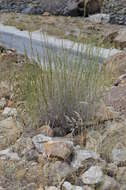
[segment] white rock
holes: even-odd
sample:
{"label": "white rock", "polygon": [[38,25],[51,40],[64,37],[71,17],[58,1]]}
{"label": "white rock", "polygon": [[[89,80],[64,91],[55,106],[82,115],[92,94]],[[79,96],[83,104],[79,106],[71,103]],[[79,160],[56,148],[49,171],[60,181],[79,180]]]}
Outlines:
{"label": "white rock", "polygon": [[79,186],[75,186],[70,183],[66,181],[65,181],[62,186],[62,189],[65,190],[84,190],[84,188]]}
{"label": "white rock", "polygon": [[110,19],[110,15],[106,14],[95,14],[90,16],[86,19],[86,20],[97,23],[102,23],[100,22],[107,23],[108,23]]}
{"label": "white rock", "polygon": [[9,159],[15,161],[19,161],[20,159],[17,153],[12,152],[11,149],[6,149],[1,151],[0,152],[0,158],[5,159]]}
{"label": "white rock", "polygon": [[81,177],[82,180],[84,184],[91,185],[98,184],[102,182],[103,180],[103,173],[101,169],[101,167],[97,166],[93,166],[89,168]]}
{"label": "white rock", "polygon": [[5,107],[5,108],[2,114],[4,117],[17,116],[17,112],[16,108]]}
{"label": "white rock", "polygon": [[73,160],[71,164],[72,166],[73,167],[77,169],[82,166],[83,166],[83,162],[86,160],[90,159],[99,160],[100,159],[100,155],[92,151],[81,149],[76,149],[75,151],[75,155]]}
{"label": "white rock", "polygon": [[44,150],[43,143],[47,142],[52,140],[52,138],[44,135],[42,134],[41,134],[34,136],[32,139],[32,141],[34,145],[38,152],[43,153]]}
{"label": "white rock", "polygon": [[6,105],[6,100],[7,99],[3,98],[1,99],[0,100],[0,109],[3,109]]}
{"label": "white rock", "polygon": [[126,149],[113,149],[112,152],[112,156],[113,162],[114,162],[119,165],[124,163],[125,161],[126,163]]}

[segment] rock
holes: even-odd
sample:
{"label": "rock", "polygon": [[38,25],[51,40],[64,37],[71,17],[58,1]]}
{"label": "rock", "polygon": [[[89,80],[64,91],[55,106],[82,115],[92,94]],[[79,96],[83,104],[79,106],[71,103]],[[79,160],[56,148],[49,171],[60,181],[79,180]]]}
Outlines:
{"label": "rock", "polygon": [[112,29],[108,31],[105,30],[104,34],[104,38],[103,42],[106,43],[109,41],[109,42],[113,43],[113,41],[118,34],[118,30]]}
{"label": "rock", "polygon": [[17,116],[17,110],[14,108],[9,107],[5,107],[4,112],[3,110],[2,116],[7,117],[13,116],[11,117],[16,116]]}
{"label": "rock", "polygon": [[119,77],[118,78],[115,82],[114,85],[117,86],[126,84],[126,73],[124,74]]}
{"label": "rock", "polygon": [[116,46],[121,48],[122,49],[126,47],[126,30],[125,29],[121,29],[116,37],[115,36],[114,42]]}
{"label": "rock", "polygon": [[36,161],[37,162],[39,158],[39,155],[37,151],[33,149],[34,150],[31,150],[26,153],[25,154],[25,159],[28,161]]}
{"label": "rock", "polygon": [[105,65],[107,70],[111,69],[111,71],[113,74],[114,75],[118,77],[120,73],[120,75],[121,75],[126,73],[126,63],[125,65],[126,57],[126,53],[125,51],[121,51],[123,52],[120,52],[110,57],[105,61],[104,65]]}
{"label": "rock", "polygon": [[20,137],[12,147],[15,152],[19,152],[17,153],[22,157],[29,153],[34,147],[33,142],[32,144],[32,139],[30,137],[26,137],[25,139],[25,137],[21,137],[21,139]]}
{"label": "rock", "polygon": [[[86,10],[85,13],[85,15],[93,14],[97,12],[100,12],[102,2],[104,1],[102,0],[88,0],[84,2],[84,0],[78,0],[80,1],[72,0],[54,0],[56,1],[48,0],[42,0],[40,1],[38,0],[34,3],[29,0],[22,2],[21,0],[17,1],[13,0],[9,1],[10,0],[1,0],[0,3],[0,10],[3,11],[15,12],[19,12],[27,14],[44,14],[46,11],[46,16],[47,14],[47,12],[52,15],[52,14],[55,15],[74,16],[79,16],[84,15],[84,9]],[[85,9],[84,7],[85,4]]]}
{"label": "rock", "polygon": [[0,151],[0,158],[3,159],[8,159],[14,161],[19,161],[20,159],[17,153],[11,151],[13,150],[10,149],[7,149]]}
{"label": "rock", "polygon": [[126,149],[113,149],[112,152],[112,158],[113,162],[114,162],[119,166],[126,166]]}
{"label": "rock", "polygon": [[6,99],[5,98],[1,98],[0,101],[0,109],[4,109],[4,108],[6,105]]}
{"label": "rock", "polygon": [[50,13],[49,12],[45,12],[41,15],[46,16],[50,16]]}
{"label": "rock", "polygon": [[100,190],[116,190],[120,189],[120,184],[113,178],[108,176],[104,176],[104,180],[103,183],[99,189]]}
{"label": "rock", "polygon": [[101,122],[101,123],[105,121],[112,120],[118,118],[119,118],[119,113],[115,111],[113,107],[107,106],[106,107],[105,103],[101,102],[101,103],[97,112],[96,113],[95,118],[96,122]]}
{"label": "rock", "polygon": [[44,143],[44,151],[47,156],[48,154],[48,157],[56,157],[61,159],[66,160],[70,157],[73,151],[73,146],[72,142],[66,141],[67,142],[63,141],[65,142],[61,141],[55,140],[54,141],[50,141],[46,143]]}
{"label": "rock", "polygon": [[103,9],[102,13],[103,12],[109,14],[110,14],[110,23],[115,24],[122,24],[126,25],[126,0],[104,0]]}
{"label": "rock", "polygon": [[52,139],[51,137],[48,137],[42,134],[41,134],[34,136],[32,139],[32,141],[35,147],[39,153],[43,153],[44,151],[43,147],[43,143],[53,140]]}
{"label": "rock", "polygon": [[105,171],[108,176],[115,177],[117,175],[118,169],[117,165],[113,163],[108,163],[105,169]]}
{"label": "rock", "polygon": [[53,131],[50,127],[49,125],[45,125],[41,127],[38,129],[38,132],[44,134],[46,136],[53,137],[54,136],[54,132]]}
{"label": "rock", "polygon": [[15,120],[10,117],[11,118],[8,118],[4,120],[0,121],[0,150],[4,149],[11,145],[15,143],[16,141],[20,136],[22,132],[22,130],[21,126],[19,126]]}
{"label": "rock", "polygon": [[81,168],[79,167],[84,167],[84,164],[87,162],[85,161],[90,162],[91,159],[95,161],[96,161],[100,160],[100,156],[96,153],[95,152],[82,149],[77,149],[76,151],[75,149],[75,154],[72,162],[71,163],[72,167],[76,169]]}
{"label": "rock", "polygon": [[83,174],[82,174],[81,178],[84,184],[88,185],[92,185],[101,183],[103,180],[103,173],[101,169],[101,167],[97,166],[93,166],[91,167]]}
{"label": "rock", "polygon": [[113,160],[112,155],[113,148],[114,149],[125,149],[126,145],[126,122],[125,120],[121,122],[114,122],[109,124],[109,122],[107,127],[106,125],[106,129],[104,133],[104,138],[101,143],[101,148],[98,150],[101,152],[101,156],[108,161],[112,161]]}
{"label": "rock", "polygon": [[91,22],[99,24],[100,23],[108,23],[110,19],[110,15],[108,14],[95,14],[90,16],[85,20],[91,21]]}
{"label": "rock", "polygon": [[65,181],[62,186],[62,190],[84,190],[84,188],[79,186],[72,185],[72,184],[66,181]]}
{"label": "rock", "polygon": [[116,178],[119,183],[121,184],[125,184],[126,186],[126,167],[119,167],[118,170]]}
{"label": "rock", "polygon": [[54,186],[59,184],[59,182],[71,175],[72,175],[73,170],[71,166],[70,168],[70,164],[69,166],[66,162],[57,161],[55,162],[53,164],[53,162],[45,164],[42,170],[43,172],[42,171],[43,180],[46,184],[44,185],[54,185]]}

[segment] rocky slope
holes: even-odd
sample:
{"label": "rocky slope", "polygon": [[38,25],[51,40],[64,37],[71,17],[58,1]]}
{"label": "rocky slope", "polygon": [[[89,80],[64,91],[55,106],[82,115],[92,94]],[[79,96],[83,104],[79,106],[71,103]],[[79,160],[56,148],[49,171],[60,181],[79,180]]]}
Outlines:
{"label": "rocky slope", "polygon": [[[47,13],[56,15],[75,16],[80,16],[84,14],[84,10],[86,11],[86,14],[90,14],[94,13],[99,12],[101,8],[102,0],[89,0],[84,2],[84,0],[44,0],[26,0],[28,1],[20,0],[16,0],[18,1],[12,0],[0,0],[0,11],[5,12],[17,12],[33,14],[42,14],[45,12],[49,12]],[[84,9],[84,4],[85,4],[85,8]]]}
{"label": "rocky slope", "polygon": [[[82,136],[80,135],[73,137],[71,133],[69,135],[62,137],[55,137],[53,129],[48,125],[42,126],[36,130],[27,124],[21,121],[25,121],[26,113],[19,114],[19,108],[22,102],[18,102],[15,98],[13,89],[8,80],[7,76],[10,72],[8,65],[8,62],[14,66],[14,73],[22,72],[22,67],[24,63],[24,58],[11,51],[6,51],[1,48],[0,61],[0,108],[0,190],[15,190],[19,189],[24,190],[85,190],[119,190],[117,189],[124,190],[126,186],[126,113],[124,109],[125,105],[125,90],[126,86],[125,75],[126,67],[125,65],[126,57],[125,53],[118,54],[107,61],[105,65],[110,69],[114,62],[113,75],[119,70],[119,75],[122,75],[115,82],[113,86],[106,92],[94,119],[95,122],[91,123],[87,129],[87,135],[82,134],[84,141],[81,141]],[[118,104],[118,98],[120,101]]]}

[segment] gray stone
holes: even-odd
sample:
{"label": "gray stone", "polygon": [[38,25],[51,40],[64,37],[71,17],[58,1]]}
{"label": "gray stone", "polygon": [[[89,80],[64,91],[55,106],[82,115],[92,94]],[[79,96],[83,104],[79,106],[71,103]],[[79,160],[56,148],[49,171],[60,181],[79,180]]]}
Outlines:
{"label": "gray stone", "polygon": [[103,184],[102,184],[100,189],[103,190],[116,190],[120,189],[120,184],[113,178],[108,176],[104,176],[104,180]]}
{"label": "gray stone", "polygon": [[75,152],[74,158],[71,164],[73,168],[77,169],[83,166],[84,161],[91,159],[96,160],[100,160],[100,158],[99,154],[96,153],[92,151],[81,149],[76,149]]}
{"label": "gray stone", "polygon": [[35,136],[32,138],[32,141],[35,147],[39,153],[43,153],[44,151],[43,143],[53,140],[52,139],[51,137],[48,137],[42,134],[40,134]]}
{"label": "gray stone", "polygon": [[6,99],[5,98],[1,98],[0,101],[0,109],[3,109],[6,105]]}
{"label": "gray stone", "polygon": [[118,165],[122,165],[120,166],[125,165],[126,165],[126,149],[113,149],[112,152],[112,158],[113,162],[114,162]]}
{"label": "gray stone", "polygon": [[83,174],[82,174],[81,178],[84,184],[91,185],[98,184],[102,182],[103,180],[103,173],[101,167],[97,166],[93,166],[91,167]]}
{"label": "gray stone", "polygon": [[67,181],[65,181],[62,186],[62,190],[84,190],[84,188],[82,187],[73,185]]}
{"label": "gray stone", "polygon": [[17,112],[16,108],[5,107],[5,108],[2,114],[4,117],[17,116]]}
{"label": "gray stone", "polygon": [[86,20],[90,21],[94,23],[99,23],[97,24],[102,23],[108,23],[110,19],[110,15],[108,14],[97,14],[89,16]]}
{"label": "gray stone", "polygon": [[19,161],[20,159],[17,153],[11,151],[13,150],[10,149],[7,149],[0,151],[0,158],[3,159],[8,159],[14,161]]}

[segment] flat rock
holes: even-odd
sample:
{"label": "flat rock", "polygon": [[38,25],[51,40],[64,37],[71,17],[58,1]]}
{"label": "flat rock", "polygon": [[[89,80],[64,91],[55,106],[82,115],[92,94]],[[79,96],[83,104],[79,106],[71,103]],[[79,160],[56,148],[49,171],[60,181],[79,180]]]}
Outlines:
{"label": "flat rock", "polygon": [[47,156],[48,154],[48,157],[55,157],[60,158],[64,160],[67,160],[71,155],[73,151],[73,146],[72,142],[66,141],[62,142],[64,141],[53,140],[55,141],[50,141],[46,143],[44,143],[44,151]]}
{"label": "flat rock", "polygon": [[101,183],[103,180],[103,173],[101,167],[97,166],[93,166],[91,167],[83,174],[82,174],[81,178],[84,184],[88,185],[92,185]]}

